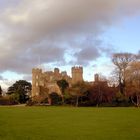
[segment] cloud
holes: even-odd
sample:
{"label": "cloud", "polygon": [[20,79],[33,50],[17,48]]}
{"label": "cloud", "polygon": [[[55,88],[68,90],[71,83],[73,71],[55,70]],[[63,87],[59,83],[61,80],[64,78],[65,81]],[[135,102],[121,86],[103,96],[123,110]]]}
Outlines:
{"label": "cloud", "polygon": [[89,62],[94,60],[94,61],[99,57],[101,56],[100,50],[102,49],[100,49],[101,43],[103,41],[95,40],[91,40],[91,37],[90,39],[88,38],[83,42],[84,43],[80,45],[81,49],[77,52],[75,54],[76,59],[77,57],[77,62],[75,62],[81,65],[88,65]]}
{"label": "cloud", "polygon": [[[31,68],[37,66],[39,56],[42,64],[55,62],[54,63],[67,64],[67,59],[73,63],[86,64],[91,61],[95,60],[102,55],[102,53],[110,54],[110,48],[106,48],[102,46],[103,40],[99,40],[99,36],[106,30],[111,26],[122,20],[123,18],[133,16],[139,12],[140,6],[140,0],[113,0],[101,0],[103,1],[95,0],[54,0],[36,0],[32,1],[26,0],[21,0],[16,7],[15,4],[3,4],[3,7],[0,16],[0,47],[1,51],[0,58],[0,63],[1,65],[0,72],[8,70],[13,71],[20,73],[31,73]],[[86,37],[95,38],[90,40],[89,39],[87,43]],[[66,58],[67,55],[70,58]]]}
{"label": "cloud", "polygon": [[22,78],[27,81],[31,81],[32,80],[32,76],[30,75],[26,75]]}
{"label": "cloud", "polygon": [[0,75],[0,86],[1,86],[3,90],[6,90],[10,85],[11,87],[10,81],[7,81],[9,80]]}
{"label": "cloud", "polygon": [[3,78],[4,77],[0,76],[0,80],[3,80]]}

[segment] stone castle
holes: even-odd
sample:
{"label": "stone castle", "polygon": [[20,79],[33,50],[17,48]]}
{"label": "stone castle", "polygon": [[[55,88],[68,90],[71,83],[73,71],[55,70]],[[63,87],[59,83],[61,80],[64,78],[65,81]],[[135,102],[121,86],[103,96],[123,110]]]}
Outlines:
{"label": "stone castle", "polygon": [[33,97],[36,96],[41,95],[44,90],[45,92],[45,88],[46,89],[50,90],[47,92],[50,94],[53,92],[55,92],[61,95],[61,92],[57,84],[57,81],[62,79],[66,80],[69,84],[71,86],[73,84],[77,84],[75,83],[82,82],[83,80],[83,67],[79,67],[79,66],[77,67],[72,67],[71,69],[72,77],[68,76],[66,71],[60,72],[58,68],[55,68],[54,71],[49,71],[43,72],[42,69],[37,68],[33,68],[32,71],[32,92],[31,96]]}

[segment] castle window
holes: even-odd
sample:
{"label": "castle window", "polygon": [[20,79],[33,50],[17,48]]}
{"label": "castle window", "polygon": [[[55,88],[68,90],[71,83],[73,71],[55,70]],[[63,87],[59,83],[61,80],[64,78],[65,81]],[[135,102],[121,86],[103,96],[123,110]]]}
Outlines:
{"label": "castle window", "polygon": [[50,80],[52,81],[53,80],[53,76],[50,76]]}
{"label": "castle window", "polygon": [[36,82],[36,86],[38,86],[38,82]]}
{"label": "castle window", "polygon": [[43,86],[44,86],[44,82],[42,81],[40,81],[40,85]]}

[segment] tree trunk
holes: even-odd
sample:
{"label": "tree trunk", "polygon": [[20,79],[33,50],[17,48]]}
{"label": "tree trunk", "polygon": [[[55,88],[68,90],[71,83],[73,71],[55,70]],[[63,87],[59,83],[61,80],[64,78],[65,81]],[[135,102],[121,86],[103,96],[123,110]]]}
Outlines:
{"label": "tree trunk", "polygon": [[62,96],[62,103],[64,106],[64,96]]}
{"label": "tree trunk", "polygon": [[139,107],[140,105],[140,97],[137,96],[137,101],[135,102],[131,96],[131,99],[132,103],[137,107]]}
{"label": "tree trunk", "polygon": [[76,102],[76,107],[78,107],[79,103],[79,97],[77,95]]}

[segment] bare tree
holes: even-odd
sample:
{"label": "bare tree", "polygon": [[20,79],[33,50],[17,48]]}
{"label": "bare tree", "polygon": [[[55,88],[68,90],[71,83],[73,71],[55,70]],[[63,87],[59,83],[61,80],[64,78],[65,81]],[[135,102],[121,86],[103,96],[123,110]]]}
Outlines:
{"label": "bare tree", "polygon": [[140,105],[140,62],[138,61],[134,62],[130,65],[130,66],[127,73],[127,87],[128,85],[127,90],[127,92],[131,98],[132,103],[136,106],[139,107]]}
{"label": "bare tree", "polygon": [[90,86],[90,85],[84,82],[80,82],[74,85],[70,88],[69,89],[69,93],[76,98],[76,101],[75,106],[78,107],[79,105],[79,99],[85,96],[87,93]]}
{"label": "bare tree", "polygon": [[126,80],[126,71],[130,63],[134,61],[136,58],[134,54],[128,53],[115,53],[114,55],[113,53],[112,61],[116,67],[117,70],[115,71],[117,71],[118,79],[120,93],[125,94]]}

